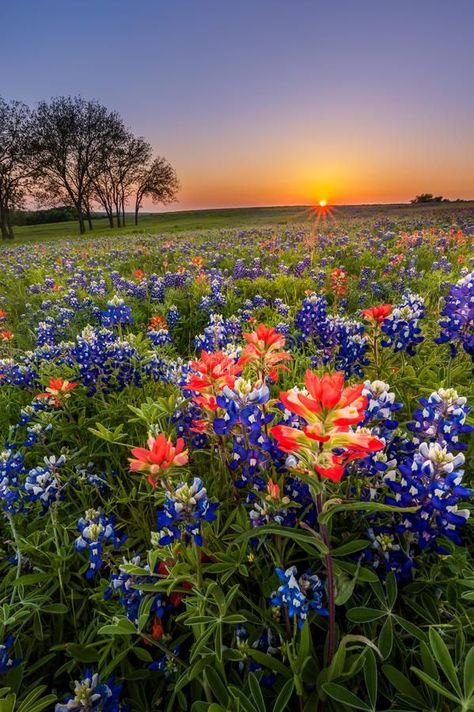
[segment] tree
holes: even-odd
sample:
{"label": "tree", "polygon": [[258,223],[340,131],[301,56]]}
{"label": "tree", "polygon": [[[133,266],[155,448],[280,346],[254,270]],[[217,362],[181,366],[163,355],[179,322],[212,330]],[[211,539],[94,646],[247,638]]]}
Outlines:
{"label": "tree", "polygon": [[441,196],[435,196],[430,193],[423,193],[418,195],[413,199],[410,202],[413,204],[427,203],[434,202],[449,202]]}
{"label": "tree", "polygon": [[38,172],[41,177],[41,188],[37,194],[43,202],[49,195],[49,202],[53,201],[71,205],[75,208],[78,218],[80,235],[85,232],[85,218],[90,216],[90,205],[93,193],[93,183],[92,178],[95,174],[103,156],[107,155],[117,138],[123,132],[123,123],[117,113],[109,111],[106,107],[95,101],[90,101],[77,97],[54,97],[49,103],[44,101],[40,103],[35,113],[33,125],[33,144],[36,156]]}
{"label": "tree", "polygon": [[149,196],[154,204],[160,203],[167,204],[175,200],[179,189],[179,182],[175,170],[167,160],[163,157],[159,156],[152,161],[151,165],[145,168],[140,174],[136,185],[135,208],[135,225],[138,225],[138,215],[144,198]]}
{"label": "tree", "polygon": [[31,119],[31,112],[25,104],[15,101],[7,102],[0,97],[0,229],[2,239],[13,239],[12,212],[22,206],[29,182],[34,174],[30,141]]}
{"label": "tree", "polygon": [[151,146],[141,137],[136,137],[129,131],[124,130],[122,134],[106,154],[102,156],[98,169],[92,177],[95,200],[101,204],[107,214],[110,226],[114,228],[114,215],[116,218],[118,227],[125,224],[125,209],[126,203],[132,192],[133,187],[151,156]]}

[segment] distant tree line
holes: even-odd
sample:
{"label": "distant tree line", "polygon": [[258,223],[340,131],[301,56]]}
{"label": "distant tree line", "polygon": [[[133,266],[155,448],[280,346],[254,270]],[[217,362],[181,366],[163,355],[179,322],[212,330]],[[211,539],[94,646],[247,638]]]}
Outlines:
{"label": "distant tree line", "polygon": [[153,157],[151,145],[142,137],[135,136],[125,125],[121,117],[98,102],[77,97],[57,97],[48,102],[42,100],[34,111],[21,102],[0,99],[0,230],[2,239],[13,239],[13,225],[18,222],[19,210],[25,206],[28,197],[34,197],[39,205],[58,207],[77,220],[80,234],[85,233],[87,226],[92,230],[92,217],[94,208],[105,211],[110,227],[123,227],[126,222],[126,206],[133,205],[135,224],[138,224],[139,211],[145,198],[150,198],[154,204],[166,204],[175,200],[179,189],[179,183],[175,170],[163,156]]}
{"label": "distant tree line", "polygon": [[438,203],[447,203],[454,202],[458,203],[467,201],[459,198],[454,200],[451,200],[442,196],[434,196],[434,194],[428,193],[422,193],[410,201],[413,204]]}

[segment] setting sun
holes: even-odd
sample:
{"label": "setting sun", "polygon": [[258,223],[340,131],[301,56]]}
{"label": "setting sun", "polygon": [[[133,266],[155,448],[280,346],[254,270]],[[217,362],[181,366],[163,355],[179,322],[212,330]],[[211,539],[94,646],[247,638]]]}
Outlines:
{"label": "setting sun", "polygon": [[319,203],[320,207],[326,207],[327,203],[327,201],[325,200],[321,200]]}

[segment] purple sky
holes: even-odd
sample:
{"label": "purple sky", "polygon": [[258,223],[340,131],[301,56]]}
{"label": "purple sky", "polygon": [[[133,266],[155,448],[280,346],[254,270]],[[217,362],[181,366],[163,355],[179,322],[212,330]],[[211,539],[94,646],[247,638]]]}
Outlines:
{"label": "purple sky", "polygon": [[17,0],[1,3],[0,95],[30,103],[59,94],[81,94],[117,109],[132,128],[149,139],[157,152],[164,155],[175,165],[182,184],[180,200],[173,208],[310,203],[324,199],[337,203],[406,201],[419,192],[431,192],[452,197],[474,197],[474,0],[327,0],[78,0]]}

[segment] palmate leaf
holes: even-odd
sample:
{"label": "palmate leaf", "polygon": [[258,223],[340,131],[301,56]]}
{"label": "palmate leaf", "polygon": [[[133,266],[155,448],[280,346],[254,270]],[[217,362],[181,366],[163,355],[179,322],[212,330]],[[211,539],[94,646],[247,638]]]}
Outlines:
{"label": "palmate leaf", "polygon": [[337,504],[338,500],[328,500],[325,504],[323,511],[318,515],[318,524],[327,524],[335,514],[353,511],[376,512],[398,512],[400,513],[415,512],[420,508],[418,506],[410,507],[398,507],[375,502],[368,502],[360,501]]}
{"label": "palmate leaf", "polygon": [[323,555],[328,553],[328,549],[320,537],[317,537],[310,533],[306,533],[299,530],[271,524],[273,525],[266,525],[249,530],[240,534],[235,541],[238,543],[253,538],[259,538],[272,535],[278,536],[284,539],[288,539],[308,545],[317,549]]}
{"label": "palmate leaf", "polygon": [[451,685],[457,694],[462,698],[462,693],[461,686],[458,679],[455,667],[447,647],[446,645],[437,631],[431,628],[429,632],[429,638],[432,651],[441,669],[448,679]]}
{"label": "palmate leaf", "polygon": [[322,685],[322,689],[328,696],[336,701],[362,712],[371,712],[372,708],[357,696],[341,685],[329,682]]}

